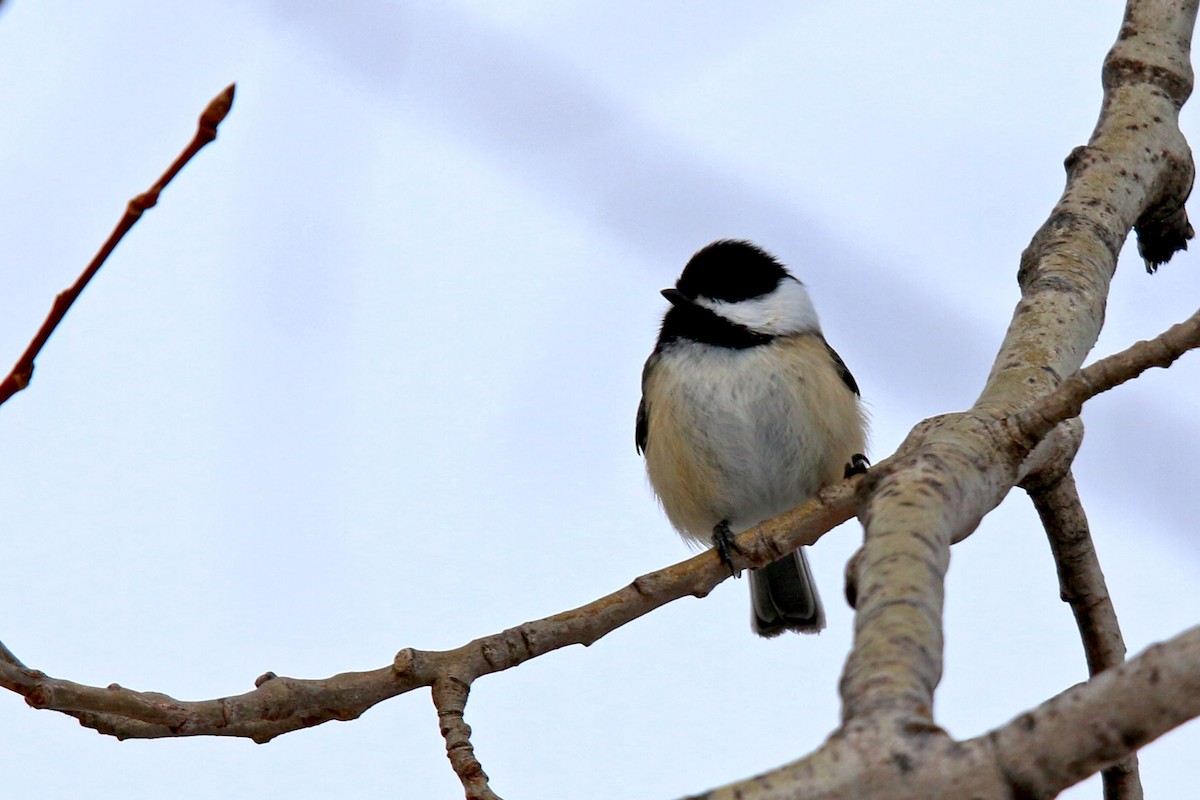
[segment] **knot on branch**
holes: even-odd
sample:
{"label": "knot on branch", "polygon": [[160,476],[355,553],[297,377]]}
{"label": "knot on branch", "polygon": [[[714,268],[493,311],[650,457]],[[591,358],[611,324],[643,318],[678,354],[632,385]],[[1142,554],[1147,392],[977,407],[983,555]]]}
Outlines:
{"label": "knot on branch", "polygon": [[1136,221],[1134,226],[1139,254],[1143,258],[1147,272],[1153,275],[1159,266],[1168,262],[1174,254],[1188,248],[1188,241],[1195,237],[1194,230],[1188,218],[1184,203],[1190,194],[1194,172],[1190,162],[1187,169],[1180,172],[1187,177],[1187,186],[1181,189],[1176,187],[1175,191],[1167,192],[1166,197],[1174,201],[1168,206],[1156,206],[1151,208]]}

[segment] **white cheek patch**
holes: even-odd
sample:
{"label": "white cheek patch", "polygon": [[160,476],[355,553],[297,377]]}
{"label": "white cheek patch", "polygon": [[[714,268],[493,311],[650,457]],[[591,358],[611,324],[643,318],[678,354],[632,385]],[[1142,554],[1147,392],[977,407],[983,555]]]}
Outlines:
{"label": "white cheek patch", "polygon": [[807,289],[796,279],[789,276],[784,278],[776,289],[767,295],[736,302],[723,301],[700,297],[695,300],[695,304],[706,308],[726,319],[756,332],[771,335],[784,335],[801,332],[820,333],[819,320]]}

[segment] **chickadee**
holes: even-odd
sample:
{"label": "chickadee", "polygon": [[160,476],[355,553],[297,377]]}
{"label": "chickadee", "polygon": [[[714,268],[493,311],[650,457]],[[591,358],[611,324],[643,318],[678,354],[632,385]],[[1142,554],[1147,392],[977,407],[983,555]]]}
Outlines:
{"label": "chickadee", "polygon": [[[671,523],[686,540],[715,545],[726,564],[733,535],[794,507],[815,495],[822,486],[865,468],[865,420],[855,379],[822,335],[817,315],[805,286],[771,255],[747,241],[719,240],[695,253],[674,286],[661,292],[671,305],[664,316],[656,345],[645,365],[636,425],[636,450],[644,454],[649,480]],[[811,634],[824,629],[824,612],[804,550],[800,549],[750,574],[753,630],[770,638],[788,629]]]}

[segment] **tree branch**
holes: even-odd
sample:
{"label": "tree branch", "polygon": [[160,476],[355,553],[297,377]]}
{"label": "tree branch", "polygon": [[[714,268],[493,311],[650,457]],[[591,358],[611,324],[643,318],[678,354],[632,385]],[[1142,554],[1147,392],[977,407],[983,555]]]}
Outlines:
{"label": "tree branch", "polygon": [[885,798],[889,800],[1012,800],[1016,798],[1049,798],[1119,760],[1179,725],[1200,715],[1200,630],[1199,626],[1151,647],[1135,658],[1071,688],[988,733],[960,743],[939,728],[894,718],[844,727],[813,754],[765,774],[706,792],[686,800],[832,800]]}
{"label": "tree branch", "polygon": [[[1058,573],[1061,598],[1070,605],[1080,633],[1090,677],[1124,662],[1126,650],[1118,620],[1091,537],[1087,518],[1072,475],[1069,471],[1048,484],[1026,486],[1048,536]],[[1143,796],[1136,752],[1102,771],[1105,800],[1140,800]]]}
{"label": "tree branch", "polygon": [[[23,695],[29,705],[76,716],[83,725],[120,739],[207,735],[245,737],[261,743],[288,732],[334,720],[351,720],[384,700],[443,679],[453,679],[468,687],[477,677],[509,669],[538,656],[569,645],[589,645],[615,629],[667,603],[686,596],[704,597],[730,573],[711,550],[670,567],[643,575],[624,588],[581,607],[489,635],[450,651],[401,650],[391,666],[365,672],[347,672],[324,679],[294,679],[269,673],[259,678],[253,691],[241,695],[201,701],[181,701],[157,692],[138,692],[114,684],[102,689],[51,677],[23,665],[0,642],[0,686]],[[738,535],[735,561],[741,567],[762,566],[802,545],[813,544],[824,533],[854,515],[862,475],[822,489],[818,496],[793,510]]]}
{"label": "tree branch", "polygon": [[1105,91],[1100,117],[1088,146],[1071,154],[1065,192],[1023,255],[1018,275],[1022,296],[981,396],[970,411],[929,420],[915,428],[889,466],[873,470],[862,515],[866,535],[858,569],[858,604],[854,645],[841,679],[845,723],[876,714],[928,725],[933,719],[933,692],[941,677],[944,580],[951,543],[967,536],[1021,478],[1021,465],[1038,441],[1032,438],[1014,442],[999,421],[1029,406],[1078,369],[1099,334],[1110,281],[1125,236],[1138,220],[1178,218],[1195,174],[1190,151],[1178,127],[1178,110],[1191,91],[1190,41],[1197,10],[1196,0],[1166,6],[1152,0],[1130,0],[1121,32],[1104,63]]}
{"label": "tree branch", "polygon": [[1172,729],[1200,715],[1200,627],[1195,627],[1165,642],[1154,645],[1134,659],[1100,673],[1087,682],[1070,689],[987,735],[1005,772],[1020,797],[1052,797],[1068,787],[1113,764]]}
{"label": "tree branch", "polygon": [[[882,462],[865,477],[826,488],[815,500],[739,536],[737,566],[762,566],[861,511],[866,541],[854,568],[859,596],[854,645],[842,678],[843,725],[815,755],[708,797],[872,797],[885,790],[894,798],[1049,796],[1122,758],[1167,730],[1200,713],[1200,628],[1186,633],[1053,699],[984,737],[956,743],[933,723],[933,698],[942,670],[942,605],[950,545],[969,534],[1014,485],[1051,462],[1069,462],[1080,427],[1068,422],[1097,387],[1125,373],[1097,364],[1075,374],[1096,341],[1118,252],[1133,227],[1151,270],[1185,245],[1192,232],[1183,207],[1194,176],[1191,155],[1177,125],[1178,110],[1191,91],[1190,40],[1198,0],[1186,0],[1179,11],[1152,0],[1130,0],[1120,37],[1104,62],[1105,103],[1091,141],[1070,155],[1066,191],[1023,255],[1018,278],[1023,294],[982,394],[971,410],[928,420],[915,427],[896,456]],[[729,574],[711,552],[641,577],[625,588],[581,607],[486,636],[450,651],[401,650],[388,667],[309,681],[265,674],[247,694],[204,701],[180,701],[159,693],[84,686],[30,669],[0,643],[0,685],[23,695],[30,705],[76,716],[83,725],[122,738],[204,735],[243,736],[263,743],[283,733],[337,719],[350,720],[381,701],[420,686],[431,686],[450,760],[470,797],[495,798],[472,748],[463,714],[471,682],[569,644],[589,645],[614,629],[680,596],[704,596]],[[58,297],[45,323],[0,388],[0,404],[28,384],[38,352],[123,235],[189,158],[212,138],[232,99],[232,87],[207,110],[194,141],[150,191],[134,199],[116,229],[77,282]],[[1165,364],[1195,343],[1171,330],[1129,360]],[[1059,522],[1070,522],[1065,508],[1054,507]]]}
{"label": "tree branch", "polygon": [[110,235],[73,285],[57,295],[48,316],[10,372],[0,383],[0,405],[28,386],[32,378],[36,358],[73,304],[125,235],[140,218],[144,211],[156,205],[160,193],[187,163],[206,145],[216,139],[218,127],[230,110],[234,98],[235,84],[231,84],[210,102],[200,117],[197,130],[192,140],[154,184],[148,190],[129,201],[125,212]]}
{"label": "tree branch", "polygon": [[487,776],[475,755],[470,739],[471,729],[464,719],[464,712],[469,693],[469,685],[453,677],[435,679],[432,688],[432,697],[438,713],[440,731],[446,743],[447,755],[464,788],[466,800],[503,800],[490,789]]}
{"label": "tree branch", "polygon": [[1152,367],[1167,368],[1185,353],[1200,346],[1200,310],[1186,320],[1173,326],[1153,339],[1138,342],[1124,350],[1104,358],[1073,374],[1054,390],[1012,416],[1005,424],[1015,429],[1011,435],[1021,440],[1025,447],[1037,441],[1063,420],[1077,416],[1081,411],[1084,403],[1093,397],[1133,379]]}

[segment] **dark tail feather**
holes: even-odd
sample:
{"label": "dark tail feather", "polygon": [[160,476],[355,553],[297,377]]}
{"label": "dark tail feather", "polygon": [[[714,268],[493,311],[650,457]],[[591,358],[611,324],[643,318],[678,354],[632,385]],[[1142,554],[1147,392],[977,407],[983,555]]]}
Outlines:
{"label": "dark tail feather", "polygon": [[824,612],[803,547],[794,552],[760,569],[750,571],[749,580],[752,603],[752,628],[757,634],[770,638],[788,630],[804,633],[817,633],[825,627]]}

